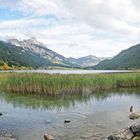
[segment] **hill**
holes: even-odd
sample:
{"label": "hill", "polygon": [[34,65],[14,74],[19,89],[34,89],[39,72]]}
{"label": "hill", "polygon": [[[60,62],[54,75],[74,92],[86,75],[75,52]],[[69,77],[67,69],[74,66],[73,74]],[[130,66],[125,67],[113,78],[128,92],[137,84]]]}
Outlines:
{"label": "hill", "polygon": [[105,60],[100,62],[100,63],[95,66],[94,66],[90,68],[97,69],[139,69],[140,67],[140,44],[138,44],[136,45],[131,47],[127,49],[122,51],[117,55],[113,58],[109,60]]}

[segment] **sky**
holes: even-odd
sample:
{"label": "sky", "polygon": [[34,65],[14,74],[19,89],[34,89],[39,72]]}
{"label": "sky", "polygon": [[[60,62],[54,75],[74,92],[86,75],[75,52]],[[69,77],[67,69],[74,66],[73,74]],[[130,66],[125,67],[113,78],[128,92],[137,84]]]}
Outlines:
{"label": "sky", "polygon": [[47,47],[67,57],[74,57],[76,58],[89,55],[94,55],[100,57],[111,57],[117,54],[122,50],[126,49],[133,45],[140,43],[140,0],[0,0],[0,39],[15,38],[22,40],[34,37],[39,41],[44,43]]}

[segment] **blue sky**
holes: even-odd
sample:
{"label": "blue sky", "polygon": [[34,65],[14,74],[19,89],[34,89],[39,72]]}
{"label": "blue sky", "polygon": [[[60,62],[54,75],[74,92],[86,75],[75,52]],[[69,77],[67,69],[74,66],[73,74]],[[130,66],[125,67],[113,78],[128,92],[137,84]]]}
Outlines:
{"label": "blue sky", "polygon": [[108,57],[113,56],[120,52],[120,51],[140,42],[139,35],[140,37],[140,1],[136,0],[85,0],[0,0],[0,39],[4,40],[8,38],[17,38],[21,40],[30,38],[31,37],[35,37],[39,41],[44,43],[49,48],[67,57],[79,57],[89,55],[93,55],[103,57]]}

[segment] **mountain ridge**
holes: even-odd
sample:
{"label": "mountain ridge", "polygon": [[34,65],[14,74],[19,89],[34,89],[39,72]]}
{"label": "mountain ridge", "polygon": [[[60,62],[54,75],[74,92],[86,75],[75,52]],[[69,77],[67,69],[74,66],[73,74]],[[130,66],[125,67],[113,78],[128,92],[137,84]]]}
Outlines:
{"label": "mountain ridge", "polygon": [[76,66],[70,63],[66,58],[59,54],[49,49],[43,45],[43,44],[31,39],[27,40],[20,41],[16,39],[11,39],[7,41],[0,41],[0,60],[5,62],[9,64],[9,65],[24,66],[29,66],[35,68],[51,66],[69,67],[74,66],[72,67],[76,67]]}
{"label": "mountain ridge", "polygon": [[93,55],[89,55],[87,56],[86,56],[78,58],[69,57],[68,60],[73,63],[79,65],[84,68],[88,66],[92,66],[96,65],[103,60],[107,59],[111,59],[108,57],[98,57]]}
{"label": "mountain ridge", "polygon": [[31,38],[29,39],[20,41],[16,39],[10,39],[6,41],[0,41],[0,62],[6,62],[8,65],[13,66],[13,65],[18,66],[23,66],[35,68],[46,68],[50,66],[61,67],[76,68],[97,69],[136,69],[140,68],[140,44],[135,45],[125,50],[123,50],[118,54],[115,57],[111,58],[98,57],[93,55],[83,56],[85,57],[75,58],[71,57],[67,58],[60,54],[50,49],[44,44],[40,42],[38,42],[35,38]]}
{"label": "mountain ridge", "polygon": [[[67,58],[60,54],[50,49],[44,44],[38,41],[37,40],[37,39],[33,37],[29,39],[19,40],[15,38],[7,39],[7,41],[0,41],[4,43],[2,44],[7,46],[6,47],[8,50],[8,46],[12,49],[11,47],[13,47],[13,50],[14,50],[18,49],[18,53],[20,53],[23,58],[23,61],[25,60],[27,61],[27,65],[26,62],[23,62],[20,59],[20,61],[22,64],[25,63],[24,65],[30,66],[34,68],[45,67],[45,68],[48,66],[73,67],[80,68],[84,68],[87,66],[92,66],[99,63],[99,62],[103,60],[103,58],[100,58],[93,55],[86,56],[78,58],[72,58],[74,57]],[[26,57],[30,59],[31,59],[33,64],[30,64],[27,59],[22,56],[26,51]],[[9,51],[12,51],[11,55],[16,55],[14,51],[11,50]],[[18,65],[15,61],[14,64],[16,64]],[[20,57],[20,55],[17,56]],[[12,56],[11,59],[12,61]]]}
{"label": "mountain ridge", "polygon": [[123,50],[117,55],[111,59],[110,60],[106,60],[102,61],[98,64],[95,66],[94,66],[90,68],[97,69],[139,69],[140,67],[140,44],[136,44],[138,45],[131,46],[130,48]]}

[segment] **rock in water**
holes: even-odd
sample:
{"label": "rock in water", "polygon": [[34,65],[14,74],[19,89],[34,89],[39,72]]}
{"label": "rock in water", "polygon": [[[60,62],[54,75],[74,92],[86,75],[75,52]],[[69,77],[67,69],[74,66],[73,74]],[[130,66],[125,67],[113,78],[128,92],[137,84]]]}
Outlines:
{"label": "rock in water", "polygon": [[54,137],[53,136],[49,134],[45,134],[44,137],[45,140],[54,140]]}
{"label": "rock in water", "polygon": [[135,113],[131,113],[129,116],[130,119],[134,120],[140,117],[140,115],[138,113],[134,112]]}
{"label": "rock in water", "polygon": [[0,117],[1,116],[4,114],[0,113]]}
{"label": "rock in water", "polygon": [[70,123],[72,121],[68,120],[64,120],[64,123]]}
{"label": "rock in water", "polygon": [[133,110],[133,106],[130,107],[130,111],[132,114]]}
{"label": "rock in water", "polygon": [[133,138],[134,136],[134,135],[130,129],[129,128],[126,128],[122,129],[113,133],[113,134],[107,137],[107,140],[129,140]]}
{"label": "rock in water", "polygon": [[134,134],[136,136],[140,136],[140,122],[138,123],[137,123],[131,126],[130,129]]}

